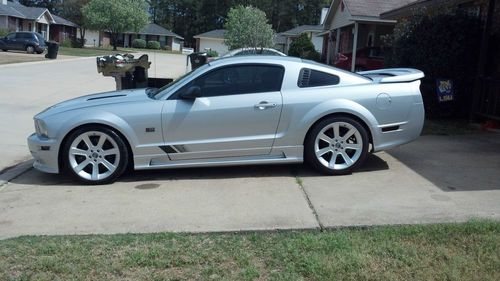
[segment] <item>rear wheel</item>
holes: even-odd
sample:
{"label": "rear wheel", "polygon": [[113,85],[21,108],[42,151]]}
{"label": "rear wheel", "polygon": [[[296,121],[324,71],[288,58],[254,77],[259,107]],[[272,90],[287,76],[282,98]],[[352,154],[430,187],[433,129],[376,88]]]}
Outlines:
{"label": "rear wheel", "polygon": [[26,52],[29,54],[33,54],[35,52],[35,48],[32,46],[30,45],[26,47]]}
{"label": "rear wheel", "polygon": [[2,51],[7,52],[9,50],[5,49],[2,49]]}
{"label": "rear wheel", "polygon": [[365,161],[368,150],[369,143],[368,135],[365,128],[357,121],[348,117],[329,117],[314,126],[308,136],[305,143],[305,157],[307,162],[314,168],[323,173],[331,175],[341,175],[350,173]]}
{"label": "rear wheel", "polygon": [[128,161],[128,155],[125,142],[122,139],[115,131],[104,127],[95,126],[78,129],[69,136],[63,148],[63,158],[66,170],[73,176],[84,183],[95,184],[104,184],[113,182],[124,172]]}

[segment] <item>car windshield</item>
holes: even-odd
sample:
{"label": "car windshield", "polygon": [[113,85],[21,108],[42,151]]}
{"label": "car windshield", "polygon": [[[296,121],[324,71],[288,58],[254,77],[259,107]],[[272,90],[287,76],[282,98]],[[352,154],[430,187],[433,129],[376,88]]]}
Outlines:
{"label": "car windshield", "polygon": [[172,82],[158,89],[155,89],[151,91],[148,95],[152,98],[157,99],[162,99],[166,94],[170,92],[171,89],[189,79],[197,75],[197,73],[201,72],[205,69],[209,67],[208,64],[206,64],[202,66],[183,75]]}
{"label": "car windshield", "polygon": [[40,43],[44,43],[45,42],[44,38],[41,34],[37,33],[35,33],[37,38],[38,38],[38,39]]}

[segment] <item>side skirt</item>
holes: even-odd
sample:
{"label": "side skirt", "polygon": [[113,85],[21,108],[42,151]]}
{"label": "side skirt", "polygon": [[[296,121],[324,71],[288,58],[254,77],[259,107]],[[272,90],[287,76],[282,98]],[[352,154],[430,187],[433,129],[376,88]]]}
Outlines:
{"label": "side skirt", "polygon": [[180,168],[197,167],[233,166],[240,165],[249,165],[272,164],[303,163],[303,146],[290,146],[288,147],[281,147],[273,148],[271,154],[267,155],[255,156],[233,157],[190,160],[168,161],[166,158],[163,162],[154,161],[151,157],[147,164],[142,161],[142,165],[136,162],[135,170],[160,169]]}

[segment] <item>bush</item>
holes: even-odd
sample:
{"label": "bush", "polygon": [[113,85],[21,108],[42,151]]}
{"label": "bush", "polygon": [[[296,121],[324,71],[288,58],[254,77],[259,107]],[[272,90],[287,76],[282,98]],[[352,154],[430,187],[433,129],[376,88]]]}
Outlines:
{"label": "bush", "polygon": [[0,29],[0,38],[4,37],[9,33],[7,29]]}
{"label": "bush", "polygon": [[146,48],[146,41],[142,39],[134,39],[132,42],[132,47],[135,48],[143,49]]}
{"label": "bush", "polygon": [[83,48],[84,46],[84,40],[83,40],[80,38],[72,38],[71,41],[72,47],[75,48]]}
{"label": "bush", "polygon": [[153,49],[157,50],[160,49],[160,43],[157,41],[148,41],[147,44],[147,48],[149,49]]}
{"label": "bush", "polygon": [[[479,20],[459,12],[434,15],[421,14],[400,22],[396,25],[393,36],[387,39],[387,45],[392,48],[392,52],[386,52],[386,67],[410,67],[420,69],[425,73],[426,77],[423,81],[422,90],[427,116],[442,116],[467,117],[471,107],[474,78],[476,74],[480,40],[481,34]],[[438,104],[436,90],[436,78],[452,79],[454,83],[454,93],[455,101]]]}
{"label": "bush", "polygon": [[218,52],[213,50],[209,50],[208,52],[207,50],[207,56],[210,57],[217,57],[219,56]]}
{"label": "bush", "polygon": [[70,48],[73,47],[72,40],[68,38],[69,39],[65,39],[61,42],[60,43],[59,45],[62,47]]}
{"label": "bush", "polygon": [[300,58],[312,60],[316,61],[320,61],[321,57],[320,55],[315,49],[313,44],[307,35],[306,33],[302,34],[296,39],[291,43],[290,47],[288,52],[289,56],[300,57]]}

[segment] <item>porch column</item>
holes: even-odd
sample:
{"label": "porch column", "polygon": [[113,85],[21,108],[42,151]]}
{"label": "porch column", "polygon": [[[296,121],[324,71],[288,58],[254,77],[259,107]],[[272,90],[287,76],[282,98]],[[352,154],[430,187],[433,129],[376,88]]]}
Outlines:
{"label": "porch column", "polygon": [[351,71],[354,72],[356,64],[357,46],[358,36],[358,32],[359,26],[358,22],[355,22],[354,27],[354,36],[353,47],[352,58],[351,67]]}
{"label": "porch column", "polygon": [[36,32],[36,25],[37,25],[36,21],[33,21],[32,28],[31,32],[32,30],[32,32]]}
{"label": "porch column", "polygon": [[340,43],[341,39],[341,28],[337,28],[336,33],[337,33],[336,36],[335,48],[333,53],[334,57],[334,60],[336,56],[339,52]]}
{"label": "porch column", "polygon": [[50,39],[50,24],[51,23],[47,24],[47,31],[46,40],[49,41]]}

